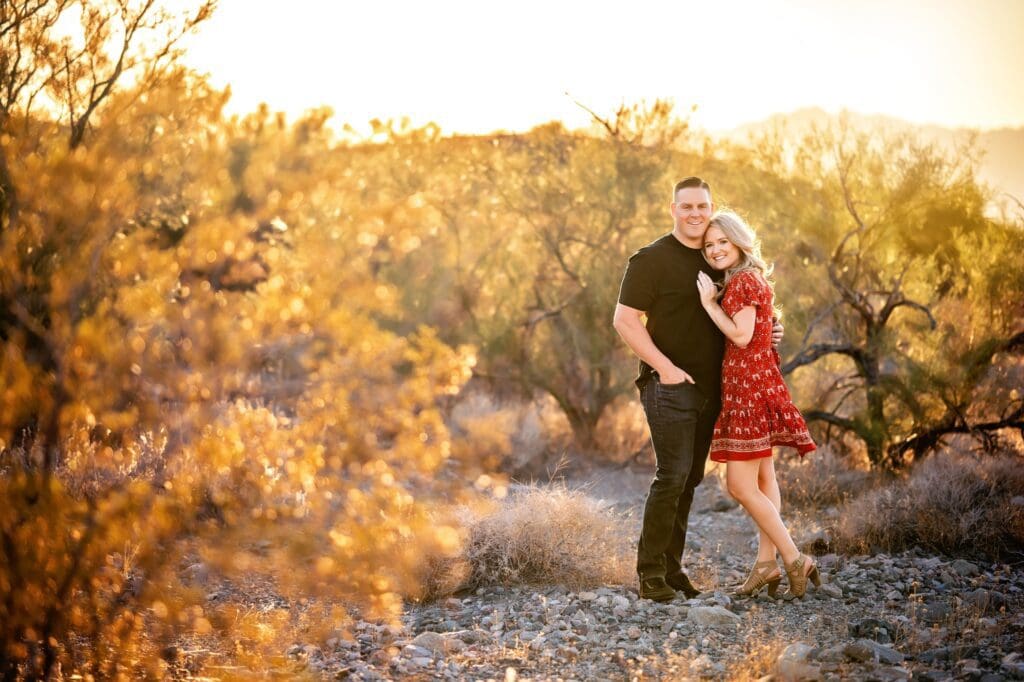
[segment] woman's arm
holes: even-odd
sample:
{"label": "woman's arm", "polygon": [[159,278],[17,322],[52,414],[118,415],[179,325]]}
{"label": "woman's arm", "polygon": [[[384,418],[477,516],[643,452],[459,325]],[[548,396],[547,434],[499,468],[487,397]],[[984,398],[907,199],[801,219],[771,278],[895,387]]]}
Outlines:
{"label": "woman's arm", "polygon": [[697,281],[701,302],[711,319],[727,338],[740,348],[745,348],[752,339],[756,318],[756,308],[752,306],[742,307],[733,317],[729,317],[715,300],[717,289],[714,283],[706,273],[700,271]]}

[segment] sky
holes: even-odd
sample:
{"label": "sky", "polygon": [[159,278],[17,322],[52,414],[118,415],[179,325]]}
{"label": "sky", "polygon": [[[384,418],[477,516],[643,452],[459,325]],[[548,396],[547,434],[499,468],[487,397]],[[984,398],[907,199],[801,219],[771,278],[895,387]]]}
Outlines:
{"label": "sky", "polygon": [[916,123],[984,129],[1024,125],[1024,0],[717,0],[631,1],[519,0],[221,0],[218,12],[188,44],[187,62],[233,92],[229,110],[244,114],[262,102],[293,117],[308,109],[325,105],[334,109],[336,123],[365,129],[370,119],[407,118],[415,125],[436,122],[445,133],[485,133],[497,130],[522,131],[555,119],[572,128],[587,126],[590,117],[576,101],[606,117],[622,104],[669,97],[683,115],[696,105],[690,119],[695,126],[714,132],[806,107],[890,115]]}

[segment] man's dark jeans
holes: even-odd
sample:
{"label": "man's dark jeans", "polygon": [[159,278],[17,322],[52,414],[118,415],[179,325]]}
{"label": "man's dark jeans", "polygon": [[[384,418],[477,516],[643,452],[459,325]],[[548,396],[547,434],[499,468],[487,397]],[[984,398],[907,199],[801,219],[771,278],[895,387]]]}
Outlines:
{"label": "man's dark jeans", "polygon": [[657,468],[645,505],[641,535],[638,546],[637,570],[642,577],[669,576],[679,572],[685,543],[688,518],[695,487],[701,482],[720,405],[717,391],[710,398],[693,383],[664,385],[655,373],[639,383],[641,399],[649,424]]}

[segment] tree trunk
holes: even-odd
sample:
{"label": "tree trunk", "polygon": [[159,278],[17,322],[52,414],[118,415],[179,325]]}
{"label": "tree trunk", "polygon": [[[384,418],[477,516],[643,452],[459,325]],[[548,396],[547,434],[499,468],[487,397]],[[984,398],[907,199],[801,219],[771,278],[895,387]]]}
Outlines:
{"label": "tree trunk", "polygon": [[599,446],[597,439],[597,424],[600,413],[595,414],[575,409],[569,409],[566,413],[573,435],[574,444],[582,452],[589,453],[599,451]]}

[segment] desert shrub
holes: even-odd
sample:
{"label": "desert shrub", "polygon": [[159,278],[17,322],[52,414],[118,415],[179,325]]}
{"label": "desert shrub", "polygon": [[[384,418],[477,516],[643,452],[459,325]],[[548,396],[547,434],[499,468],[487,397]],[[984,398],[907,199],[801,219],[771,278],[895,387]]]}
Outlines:
{"label": "desert shrub", "polygon": [[462,509],[458,515],[465,544],[457,556],[439,554],[427,560],[421,575],[425,577],[424,594],[430,597],[442,596],[462,588],[493,584],[560,584],[576,588],[625,582],[631,578],[630,556],[633,537],[622,519],[581,490],[571,490],[558,483],[542,486],[518,486],[505,498],[477,510]]}
{"label": "desert shrub", "polygon": [[839,454],[830,446],[824,446],[804,458],[784,457],[776,459],[777,474],[784,505],[804,509],[819,509],[839,504],[858,495],[868,487],[873,477],[870,471],[852,461],[850,457]]}
{"label": "desert shrub", "polygon": [[633,460],[644,450],[649,438],[647,423],[641,404],[636,398],[634,393],[624,396],[620,396],[608,406],[604,410],[596,428],[596,440],[599,451],[609,460],[621,463]]}
{"label": "desert shrub", "polygon": [[483,471],[501,471],[518,475],[543,471],[549,455],[565,442],[565,429],[553,419],[552,411],[557,411],[557,407],[544,400],[529,401],[511,397],[502,398],[480,388],[463,390],[452,407],[448,418],[453,434],[461,438],[454,452],[457,459],[468,462],[476,462]]}
{"label": "desert shrub", "polygon": [[916,546],[950,555],[1004,557],[1024,550],[1024,507],[1011,501],[1024,490],[1024,470],[1021,455],[1009,453],[982,457],[949,450],[937,454],[915,466],[909,475],[854,499],[842,509],[836,539],[839,546],[850,551],[867,551],[877,547],[891,552]]}

